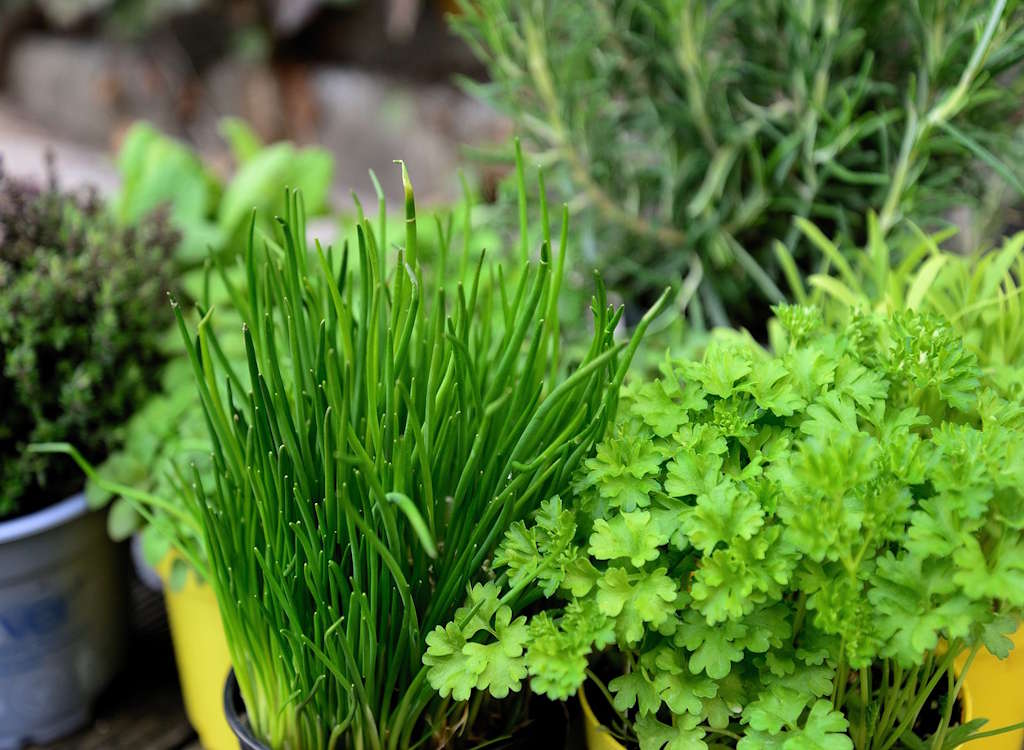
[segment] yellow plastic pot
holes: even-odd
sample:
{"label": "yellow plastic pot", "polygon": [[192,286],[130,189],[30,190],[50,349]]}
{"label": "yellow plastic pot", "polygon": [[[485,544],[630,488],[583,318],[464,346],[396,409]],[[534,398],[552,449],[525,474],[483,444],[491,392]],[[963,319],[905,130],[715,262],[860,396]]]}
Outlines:
{"label": "yellow plastic pot", "polygon": [[584,719],[585,739],[589,750],[625,750],[624,746],[613,737],[607,728],[598,722],[586,698],[584,689],[580,688],[578,695]]}
{"label": "yellow plastic pot", "polygon": [[238,742],[228,725],[224,715],[222,697],[224,685],[231,663],[216,600],[212,589],[207,585],[199,582],[191,570],[181,590],[172,590],[168,582],[173,559],[169,556],[158,568],[164,583],[165,602],[186,713],[205,750],[237,750]]}
{"label": "yellow plastic pot", "polygon": [[[999,660],[983,650],[976,656],[961,692],[962,719],[965,723],[976,717],[984,717],[989,720],[982,730],[992,730],[1024,721],[1024,628],[1020,628],[1013,634],[1014,649],[1006,660]],[[626,750],[596,718],[581,687],[578,694],[583,714],[586,740],[589,750]],[[1020,750],[1024,745],[1024,729],[969,742],[970,750]]]}
{"label": "yellow plastic pot", "polygon": [[[1015,647],[1007,659],[999,660],[983,649],[976,655],[965,681],[962,699],[965,721],[975,717],[984,717],[988,719],[981,731],[993,730],[1024,721],[1024,628],[1019,628],[1011,637]],[[977,740],[966,745],[971,750],[1020,750],[1024,745],[1024,729]],[[962,657],[957,666],[962,666]]]}

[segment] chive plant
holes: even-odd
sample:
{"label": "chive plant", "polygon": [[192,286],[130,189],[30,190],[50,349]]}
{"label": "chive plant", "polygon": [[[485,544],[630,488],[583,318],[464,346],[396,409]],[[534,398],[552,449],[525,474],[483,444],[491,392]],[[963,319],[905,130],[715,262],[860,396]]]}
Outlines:
{"label": "chive plant", "polygon": [[349,748],[380,750],[422,746],[445,730],[446,718],[458,707],[441,700],[429,686],[422,662],[425,635],[452,618],[472,584],[488,579],[488,558],[507,529],[560,489],[603,434],[617,406],[617,393],[647,321],[628,342],[616,343],[613,334],[623,310],[607,306],[600,280],[592,307],[595,325],[589,347],[568,374],[558,373],[557,293],[564,268],[566,232],[553,259],[546,204],[541,203],[543,243],[538,263],[522,262],[512,275],[480,259],[464,284],[444,287],[452,233],[437,221],[441,248],[437,266],[425,275],[417,253],[418,226],[413,193],[403,166],[407,215],[404,246],[393,252],[387,248],[383,208],[378,228],[360,214],[354,243],[339,252],[307,247],[301,194],[291,193],[274,242],[252,231],[244,262],[248,289],[232,288],[233,301],[243,319],[250,389],[233,369],[205,312],[194,335],[178,312],[212,439],[215,482],[191,481],[182,490],[203,531],[208,578],[218,599],[239,685],[254,732],[274,749]]}

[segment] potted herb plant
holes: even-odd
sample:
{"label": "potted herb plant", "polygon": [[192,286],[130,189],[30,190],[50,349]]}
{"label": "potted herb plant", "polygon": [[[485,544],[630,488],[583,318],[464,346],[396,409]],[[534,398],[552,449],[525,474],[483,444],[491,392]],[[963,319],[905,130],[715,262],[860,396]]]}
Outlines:
{"label": "potted herb plant", "polygon": [[[853,243],[865,240],[864,209],[876,206],[885,232],[905,216],[936,223],[950,207],[976,206],[994,172],[1020,188],[1021,140],[1017,115],[1024,79],[1012,71],[1024,54],[1021,7],[1003,0],[927,5],[840,0],[800,3],[747,0],[726,3],[596,0],[584,3],[555,0],[460,0],[463,12],[451,21],[489,71],[487,82],[465,81],[465,88],[512,118],[528,146],[552,166],[553,185],[568,185],[580,212],[580,257],[597,258],[611,287],[637,300],[669,278],[699,277],[699,291],[687,311],[695,325],[745,324],[758,330],[769,316],[768,304],[782,302],[783,272],[771,248],[777,238],[805,265],[812,249],[793,221],[794,216],[817,220]],[[509,194],[508,214],[515,215],[515,197]]]}
{"label": "potted herb plant", "polygon": [[[873,310],[890,314],[913,309],[940,317],[960,336],[990,380],[998,385],[1005,398],[1020,400],[1024,391],[1024,309],[1022,305],[1020,279],[1024,277],[1024,232],[1006,239],[998,246],[986,251],[963,253],[944,248],[953,235],[953,228],[930,234],[913,225],[905,225],[884,240],[876,216],[867,215],[869,243],[852,253],[826,237],[818,227],[802,220],[797,224],[832,270],[809,276],[806,284],[793,276],[793,295],[802,302],[820,305],[827,323],[841,327],[855,310]],[[975,659],[964,687],[971,692],[973,711],[998,726],[1024,721],[1024,697],[1018,687],[1024,679],[1024,655],[1019,647],[1004,660],[982,651]],[[1016,750],[1024,741],[1024,729],[983,740],[975,745],[980,750]],[[1024,633],[1019,628],[1010,637],[1016,648],[1024,643]]]}
{"label": "potted herb plant", "polygon": [[[472,591],[465,612],[428,636],[428,680],[445,695],[505,687],[499,674],[477,671],[475,681],[463,678],[481,647],[510,655],[506,672],[528,677],[532,690],[564,700],[590,680],[602,707],[610,704],[609,730],[624,744],[648,748],[948,748],[1002,730],[981,725],[984,717],[957,719],[971,665],[984,651],[1005,657],[1024,599],[1020,578],[1024,551],[1019,519],[1024,506],[1024,412],[949,326],[936,317],[914,312],[849,314],[842,326],[827,326],[818,307],[779,307],[775,355],[738,332],[716,334],[701,361],[666,362],[662,378],[629,386],[617,422],[578,472],[572,495],[549,498],[530,522],[513,524],[494,559],[498,578],[486,597]],[[538,614],[521,616],[522,602],[548,597]]]}
{"label": "potted herb plant", "polygon": [[2,175],[0,179],[0,401],[4,409],[0,435],[0,748],[16,747],[28,740],[41,742],[74,729],[88,719],[92,701],[114,674],[121,652],[124,606],[114,549],[105,534],[103,514],[93,512],[81,493],[83,481],[66,458],[30,453],[27,448],[33,441],[74,440],[91,460],[101,460],[118,445],[117,427],[155,389],[162,359],[157,336],[171,321],[164,299],[172,285],[171,260],[177,237],[163,218],[155,215],[130,228],[117,224],[94,193],[75,195],[58,190],[53,177],[43,189]]}
{"label": "potted herb plant", "polygon": [[[174,480],[174,466],[194,464],[203,477],[211,480],[210,442],[200,400],[192,381],[191,366],[177,330],[169,330],[161,345],[168,361],[160,374],[160,388],[122,429],[122,445],[100,465],[86,487],[87,498],[95,508],[110,503],[109,532],[116,541],[136,535],[144,566],[154,568],[161,580],[186,712],[206,750],[225,750],[236,743],[220,708],[221,688],[231,664],[214,594],[175,546],[175,540],[186,536],[197,542],[197,530],[183,518],[186,513]],[[157,209],[165,210],[181,237],[174,256],[184,297],[218,308],[217,323],[223,332],[240,330],[241,321],[219,276],[197,266],[210,254],[229,254],[238,245],[253,206],[263,217],[283,210],[279,184],[301,188],[314,215],[324,212],[333,169],[332,157],[320,148],[298,148],[285,141],[265,146],[242,121],[226,118],[220,128],[231,149],[237,170],[231,179],[222,182],[191,148],[141,121],[127,132],[117,159],[122,185],[112,208],[123,221],[133,221]],[[244,367],[245,351],[241,341],[225,334],[225,354]],[[146,493],[145,504],[125,498],[119,490]],[[269,229],[270,218],[261,218],[261,230]]]}
{"label": "potted herb plant", "polygon": [[[553,255],[545,242],[537,269],[520,268],[514,294],[499,282],[481,284],[482,264],[470,287],[445,292],[443,264],[427,287],[419,265],[416,213],[405,170],[407,235],[393,266],[365,220],[356,237],[357,271],[348,254],[307,249],[300,197],[292,195],[278,245],[250,243],[247,255],[248,297],[237,302],[246,322],[245,339],[252,390],[244,394],[204,317],[194,344],[181,317],[214,445],[216,483],[190,485],[209,560],[208,579],[217,594],[246,716],[243,746],[256,740],[275,750],[303,747],[407,747],[428,741],[449,742],[458,724],[471,724],[475,707],[442,702],[426,682],[423,635],[457,611],[467,588],[486,578],[484,564],[502,532],[563,483],[600,435],[614,411],[620,384],[647,322],[642,323],[629,346],[613,341],[617,315],[597,299],[592,347],[565,378],[556,369],[559,341],[550,310],[557,302],[566,245]],[[479,656],[501,671],[504,656],[498,652]]]}

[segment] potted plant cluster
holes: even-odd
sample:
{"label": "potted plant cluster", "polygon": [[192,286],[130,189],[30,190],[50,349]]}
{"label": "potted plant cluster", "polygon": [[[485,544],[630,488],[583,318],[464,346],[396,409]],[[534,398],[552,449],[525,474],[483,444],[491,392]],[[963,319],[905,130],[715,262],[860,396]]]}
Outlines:
{"label": "potted plant cluster", "polygon": [[512,177],[481,229],[466,203],[423,221],[403,164],[404,211],[389,216],[378,181],[379,215],[357,212],[334,247],[310,239],[305,215],[322,204],[330,178],[321,153],[261,144],[238,122],[224,129],[243,170],[225,188],[190,150],[142,125],[130,134],[121,158],[126,187],[114,205],[129,221],[164,203],[186,238],[175,278],[149,274],[175,293],[173,346],[155,320],[132,346],[170,356],[154,398],[121,430],[130,446],[95,448],[81,432],[33,432],[27,461],[67,452],[87,471],[96,498],[111,499],[111,532],[140,532],[148,557],[167,563],[169,609],[186,579],[214,601],[225,655],[206,659],[198,635],[176,640],[184,680],[187,654],[217,668],[198,675],[189,713],[220,711],[230,733],[207,743],[253,750],[397,750],[490,747],[576,747],[568,715],[579,710],[590,750],[1004,750],[1024,741],[1024,706],[1016,683],[1024,590],[1024,234],[978,241],[977,252],[954,252],[948,212],[999,185],[1024,192],[1017,169],[1024,7],[1006,0],[970,3],[585,2],[466,1],[453,21],[489,65],[492,82],[473,87],[514,116],[564,204],[553,222],[543,173],[529,180],[518,140]]}
{"label": "potted plant cluster", "polygon": [[236,303],[243,312],[250,392],[243,394],[204,317],[194,344],[182,318],[214,446],[216,483],[184,485],[203,533],[209,580],[218,597],[246,719],[229,716],[250,746],[405,748],[451,734],[474,717],[437,695],[426,680],[423,635],[461,609],[466,589],[486,580],[486,561],[505,528],[526,515],[570,475],[601,435],[618,400],[618,388],[645,326],[642,322],[628,347],[613,340],[618,316],[598,294],[591,348],[566,376],[551,365],[559,358],[554,319],[566,248],[543,250],[536,268],[521,267],[511,295],[498,277],[486,280],[480,264],[469,288],[444,289],[442,273],[425,283],[417,252],[417,224],[411,187],[406,180],[406,239],[392,269],[369,221],[361,222],[351,252],[308,251],[300,196],[293,194],[278,243],[250,244],[246,259],[249,295]]}
{"label": "potted plant cluster", "polygon": [[[574,362],[560,367],[557,307],[567,248],[565,231],[554,253],[549,232],[536,268],[524,261],[505,276],[500,266],[488,271],[480,256],[466,284],[445,290],[449,257],[469,269],[469,236],[456,250],[442,224],[434,249],[439,267],[421,270],[414,198],[403,168],[406,190],[405,245],[393,260],[385,249],[386,212],[376,226],[360,215],[350,253],[308,249],[301,193],[291,193],[276,241],[252,225],[240,285],[219,265],[232,309],[244,319],[244,361],[228,355],[227,333],[215,327],[217,309],[206,310],[193,337],[180,307],[177,313],[210,435],[212,468],[176,466],[176,502],[105,478],[72,445],[36,445],[37,450],[70,452],[96,481],[149,520],[151,529],[170,540],[217,595],[234,669],[227,691],[228,721],[253,747],[401,747],[462,732],[466,708],[443,701],[427,683],[421,634],[459,611],[466,588],[487,579],[486,562],[503,529],[526,515],[586,457],[615,411],[619,387],[653,311],[627,343],[617,343],[614,334],[622,313],[609,307],[598,284],[591,346]],[[517,732],[514,711],[498,730]],[[248,574],[237,575],[242,556],[253,564]],[[254,472],[248,462],[265,456],[270,462]],[[489,722],[501,714],[475,708]],[[297,668],[281,679],[281,662]],[[512,295],[504,279],[518,279]]]}
{"label": "potted plant cluster", "polygon": [[[659,379],[634,378],[619,392],[652,310],[627,344],[614,344],[621,313],[608,310],[598,286],[592,347],[563,373],[551,324],[565,266],[566,232],[554,254],[545,242],[538,266],[514,268],[515,291],[483,263],[451,296],[442,284],[454,252],[442,227],[438,269],[421,267],[415,203],[408,188],[404,244],[389,254],[376,239],[386,226],[360,218],[350,253],[307,247],[301,196],[292,193],[276,239],[251,233],[241,286],[221,277],[244,326],[245,372],[226,351],[213,308],[192,328],[177,311],[212,442],[212,473],[182,467],[175,480],[194,533],[175,540],[217,595],[235,670],[224,693],[227,718],[244,748],[403,747],[511,740],[522,730],[526,691],[564,701],[590,687],[591,746],[668,749],[717,747],[947,748],[1002,735],[973,704],[973,665],[1010,652],[1024,599],[1024,554],[1019,519],[1024,500],[1019,307],[1020,236],[987,255],[960,256],[939,249],[944,238],[909,229],[854,252],[831,243],[810,223],[800,228],[839,270],[811,276],[795,294],[803,303],[775,308],[769,349],[740,331],[718,330],[699,359],[666,359]],[[148,496],[125,493],[143,509]]]}
{"label": "potted plant cluster", "polygon": [[103,514],[92,512],[82,493],[83,481],[66,458],[32,453],[27,449],[34,441],[71,440],[92,460],[100,461],[120,444],[117,428],[156,387],[162,357],[157,334],[172,321],[164,302],[167,290],[175,287],[172,263],[177,236],[162,216],[152,216],[131,227],[117,223],[96,195],[63,193],[54,182],[41,188],[6,176],[0,178],[0,402],[3,406],[0,441],[0,747],[18,747],[22,741],[44,741],[75,728],[88,720],[92,702],[118,666],[123,640],[123,594],[113,547],[107,539]]}

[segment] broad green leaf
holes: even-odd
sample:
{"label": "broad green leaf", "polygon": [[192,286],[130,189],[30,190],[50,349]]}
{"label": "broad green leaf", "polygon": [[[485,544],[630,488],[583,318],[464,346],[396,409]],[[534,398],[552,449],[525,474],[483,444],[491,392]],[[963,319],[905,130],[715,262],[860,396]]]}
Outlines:
{"label": "broad green leaf", "polygon": [[111,505],[107,518],[107,532],[114,541],[122,541],[131,537],[140,527],[142,520],[138,513],[129,501],[123,498],[118,498]]}
{"label": "broad green leaf", "polygon": [[657,559],[659,555],[659,547],[667,543],[669,538],[668,533],[662,533],[652,521],[650,513],[646,511],[623,512],[609,520],[599,519],[595,522],[589,548],[590,553],[599,560],[613,560],[626,557],[634,567],[641,568],[645,562]]}

